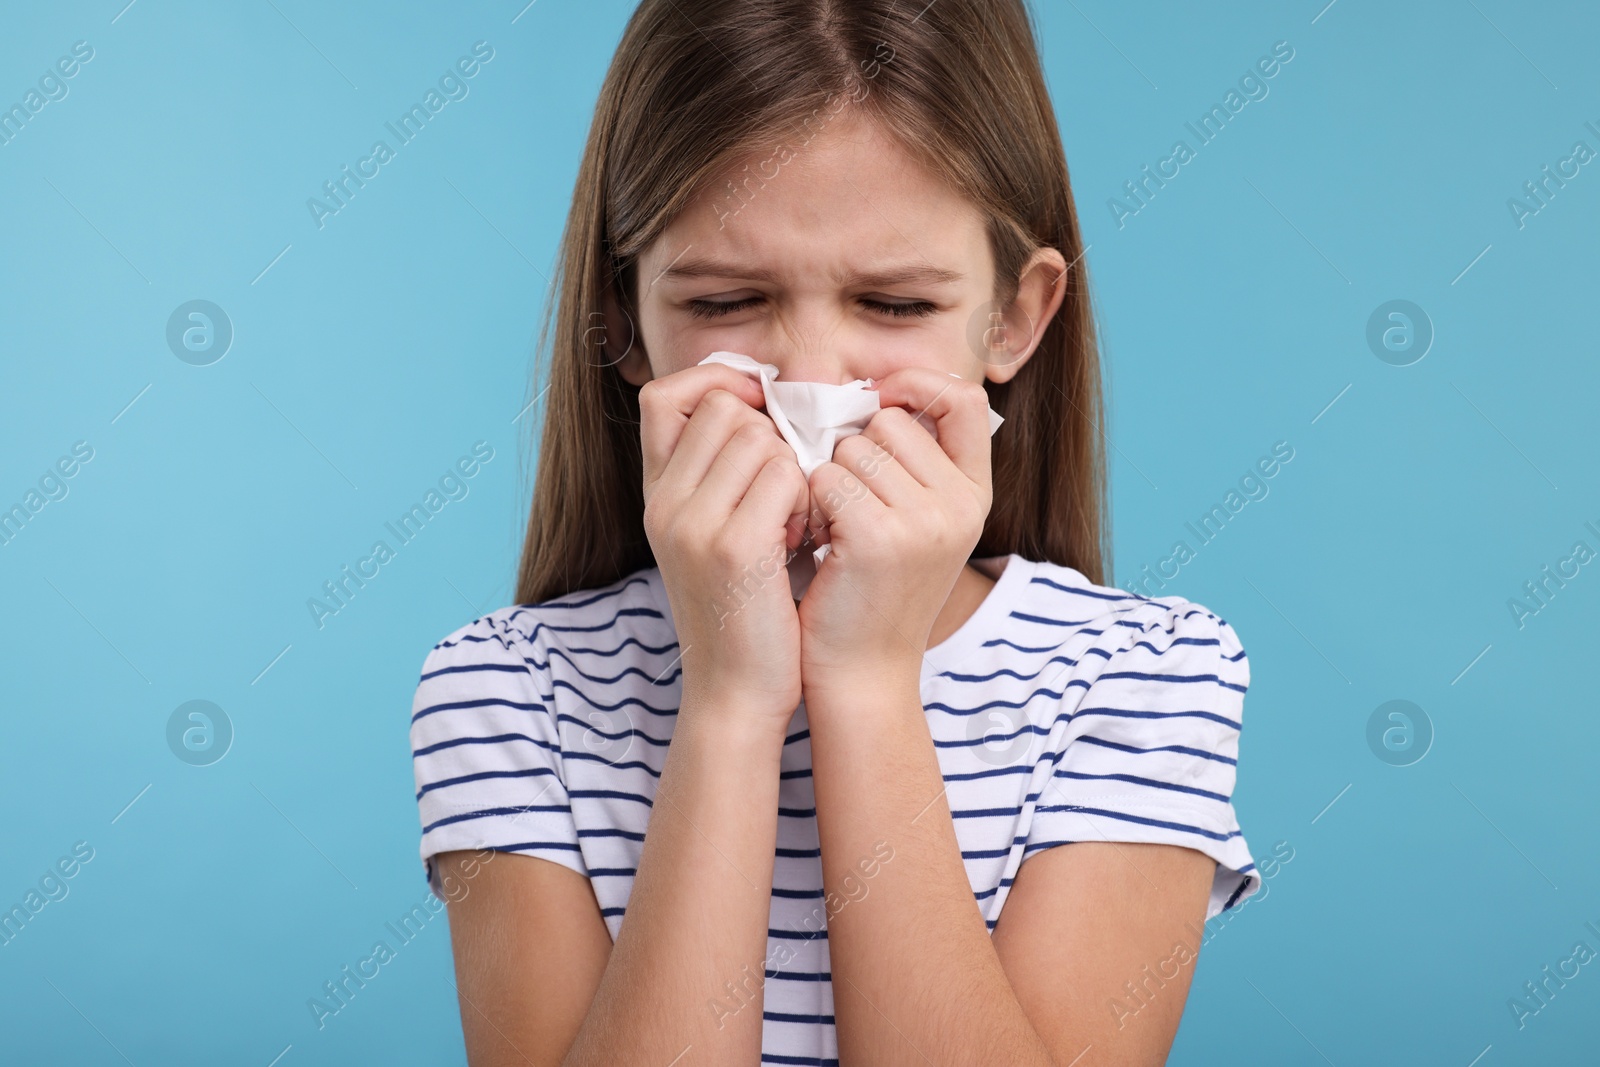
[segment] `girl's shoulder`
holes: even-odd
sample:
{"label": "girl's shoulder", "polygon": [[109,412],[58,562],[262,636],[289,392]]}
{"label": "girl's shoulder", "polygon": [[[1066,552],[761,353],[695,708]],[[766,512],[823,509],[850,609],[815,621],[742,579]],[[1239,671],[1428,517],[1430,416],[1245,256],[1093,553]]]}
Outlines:
{"label": "girl's shoulder", "polygon": [[513,603],[494,610],[452,630],[429,651],[429,658],[450,660],[503,659],[509,654],[536,658],[542,665],[551,653],[634,659],[653,656],[677,646],[656,567],[636,571],[608,585],[576,591],[536,603]]}
{"label": "girl's shoulder", "polygon": [[1141,639],[1159,635],[1171,640],[1215,641],[1223,655],[1230,659],[1243,660],[1243,647],[1229,622],[1204,604],[1181,595],[1150,596],[1122,588],[1095,583],[1074,568],[1047,561],[1025,561],[1030,573],[1025,598],[1038,615],[1103,640],[1095,643],[1101,646],[1131,647]]}

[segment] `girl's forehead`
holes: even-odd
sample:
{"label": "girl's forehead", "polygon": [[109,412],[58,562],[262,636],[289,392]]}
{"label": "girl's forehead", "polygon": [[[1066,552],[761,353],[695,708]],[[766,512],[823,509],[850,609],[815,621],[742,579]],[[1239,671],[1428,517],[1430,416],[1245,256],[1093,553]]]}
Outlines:
{"label": "girl's forehead", "polygon": [[792,151],[787,163],[758,153],[726,170],[719,180],[701,189],[645,255],[653,276],[682,262],[736,264],[799,273],[821,270],[842,275],[872,270],[884,264],[920,261],[958,271],[988,246],[981,212],[869,123],[840,118]]}

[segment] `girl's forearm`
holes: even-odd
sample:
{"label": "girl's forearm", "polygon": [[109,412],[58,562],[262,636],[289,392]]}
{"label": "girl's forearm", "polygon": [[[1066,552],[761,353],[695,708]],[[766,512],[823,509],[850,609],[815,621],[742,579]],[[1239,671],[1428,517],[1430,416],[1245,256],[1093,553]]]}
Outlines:
{"label": "girl's forearm", "polygon": [[651,814],[625,917],[592,1005],[564,1062],[564,1067],[641,1063],[752,1064],[761,1054],[762,996],[775,848],[783,730],[740,715],[740,708],[698,707],[686,702],[679,712]]}
{"label": "girl's forearm", "polygon": [[[824,880],[829,895],[850,901],[829,921],[829,949],[840,1060],[846,1067],[938,1063],[999,1063],[1045,1067],[1052,1063],[1047,1046],[1028,1020],[998,959],[966,874],[935,750],[912,672],[903,680],[843,686],[833,695],[808,690],[806,696]],[[849,893],[859,860],[882,840],[894,851],[859,894]]]}

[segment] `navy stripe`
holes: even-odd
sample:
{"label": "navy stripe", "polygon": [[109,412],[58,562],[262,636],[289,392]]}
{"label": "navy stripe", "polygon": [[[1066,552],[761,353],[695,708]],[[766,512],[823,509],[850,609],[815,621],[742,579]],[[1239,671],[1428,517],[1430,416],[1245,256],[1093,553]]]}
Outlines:
{"label": "navy stripe", "polygon": [[1181,792],[1204,797],[1226,803],[1231,800],[1231,796],[1195,787],[1181,785],[1122,773],[1100,774],[1091,774],[1059,770],[1055,772],[1055,777],[1078,780],[1118,780],[1162,790]]}
{"label": "navy stripe", "polygon": [[1003,857],[1009,856],[1016,845],[1025,843],[1027,839],[1025,835],[1015,835],[1012,839],[1008,847],[997,849],[963,850],[961,854],[964,860]]}
{"label": "navy stripe", "polygon": [[678,707],[658,708],[638,698],[626,697],[614,704],[609,704],[598,700],[591,694],[586,694],[565,680],[557,678],[552,681],[552,694],[556,688],[565,688],[577,695],[578,703],[598,711],[616,711],[628,706],[637,706],[655,716],[672,718],[678,714]]}
{"label": "navy stripe", "polygon": [[617,770],[643,769],[651,778],[658,779],[662,776],[662,770],[639,760],[618,762],[604,756],[591,753],[573,750],[563,750],[563,759],[567,762],[578,760],[608,764]]}
{"label": "navy stripe", "polygon": [[660,655],[678,647],[676,640],[660,646],[651,646],[630,635],[613,649],[603,649],[562,645],[564,651],[574,654],[583,654],[606,658],[612,658],[619,654],[630,645],[635,645],[642,651],[652,655]]}
{"label": "navy stripe", "polygon": [[1059,701],[1068,689],[1075,685],[1080,685],[1087,690],[1089,682],[1082,679],[1073,679],[1059,692],[1046,688],[1035,690],[1019,702],[997,699],[969,708],[957,708],[941,702],[930,702],[924,705],[926,710],[940,710],[957,717],[969,717],[994,708],[1020,709],[1041,695]]}
{"label": "navy stripe", "polygon": [[1143,748],[1085,735],[1077,738],[1075,743],[1089,744],[1135,754],[1146,754],[1156,752],[1178,752],[1236,766],[1238,760],[1215,753],[1180,745],[1168,745]]}
{"label": "navy stripe", "polygon": [[1147,641],[1138,641],[1129,646],[1130,649],[1144,647],[1159,656],[1174,647],[1182,645],[1205,646],[1220,646],[1220,641],[1216,638],[1183,637],[1173,639],[1166,649],[1160,649]]}
{"label": "navy stripe", "polygon": [[1246,687],[1225,681],[1215,674],[1184,675],[1166,674],[1158,674],[1134,671],[1103,672],[1097,680],[1103,680],[1109,678],[1122,678],[1183,684],[1192,683],[1214,683],[1242,694],[1246,692]]}
{"label": "navy stripe", "polygon": [[413,749],[413,759],[442,750],[467,745],[495,744],[508,741],[525,741],[552,752],[559,752],[558,746],[517,732],[483,737],[466,737],[447,740],[419,749]]}
{"label": "navy stripe", "polygon": [[517,629],[509,633],[494,630],[488,638],[466,633],[454,642],[448,639],[435,646],[435,650],[456,647],[461,644],[485,642],[491,640],[499,640],[504,646],[508,639],[519,640],[532,644],[536,642],[542,629],[555,633],[591,633],[612,629],[620,618],[638,616],[663,619],[661,612],[651,608],[626,608],[620,610],[608,621],[590,626],[558,626],[537,619],[532,630],[525,633]]}
{"label": "navy stripe", "polygon": [[1004,645],[1023,653],[1033,654],[1051,652],[1059,648],[1060,644],[1035,647],[1024,646],[1004,638],[998,638],[985,641],[981,647],[996,647]]}
{"label": "navy stripe", "polygon": [[981,771],[943,774],[942,778],[945,782],[968,781],[985,778],[1017,774],[1028,775],[1032,774],[1032,767],[1025,765],[1013,765]]}
{"label": "navy stripe", "polygon": [[1036,575],[1030,579],[1030,583],[1042,585],[1080,596],[1109,601],[1123,601],[1135,599],[1135,595],[1120,590],[1103,592],[1086,588],[1065,585],[1054,581],[1046,577]]}
{"label": "navy stripe", "polygon": [[556,773],[552,768],[538,767],[529,769],[505,771],[484,771],[436,781],[428,784],[416,793],[418,800],[425,794],[437,789],[469,782],[498,778],[511,778],[548,776],[555,777]]}
{"label": "navy stripe", "polygon": [[1081,627],[1094,620],[1094,618],[1073,620],[1057,619],[1034,615],[1012,610],[1009,617],[1036,624],[1061,627]]}
{"label": "navy stripe", "polygon": [[1103,715],[1117,717],[1149,719],[1168,719],[1188,717],[1198,717],[1217,722],[1238,731],[1242,728],[1239,722],[1211,712],[1200,710],[1165,712],[1143,711],[1104,707],[1080,708],[1074,715]]}
{"label": "navy stripe", "polygon": [[568,792],[569,798],[618,799],[640,803],[647,807],[653,808],[652,800],[642,795],[617,790],[601,789],[575,789]]}
{"label": "navy stripe", "polygon": [[[642,649],[657,653],[676,647],[675,643],[653,650],[631,637],[613,650],[609,651],[591,649],[567,648],[560,646],[551,647],[547,659],[541,662],[535,655],[518,653],[524,664],[536,675],[547,673],[551,662],[559,655],[575,672],[586,680],[601,684],[613,684],[630,674],[635,674],[655,684],[668,684],[681,673],[681,669],[673,674],[666,683],[659,680],[660,671],[648,671],[636,666],[627,667],[617,675],[610,677],[589,674],[580,668],[569,653],[592,653],[606,657],[613,657],[629,644],[636,644]],[[452,671],[481,670],[519,671],[516,667],[498,664],[471,667],[453,667],[423,675],[424,679]],[[481,640],[469,637],[462,640]],[[518,644],[527,644],[519,640]]]}
{"label": "navy stripe", "polygon": [[514,852],[542,849],[576,852],[580,851],[579,846],[571,843],[555,842],[524,842],[514,844],[481,846],[491,851]]}
{"label": "navy stripe", "polygon": [[593,675],[580,667],[576,661],[561,648],[552,648],[546,666],[558,656],[562,657],[573,672],[585,681],[591,681],[597,685],[614,685],[629,675],[636,675],[652,685],[674,685],[683,671],[683,667],[678,667],[669,675],[662,675],[661,670],[646,670],[641,667],[626,667],[609,678],[604,675]]}
{"label": "navy stripe", "polygon": [[952,809],[950,815],[954,818],[977,818],[1006,816],[1013,817],[1022,814],[1022,804],[1014,807],[1004,807],[973,809]]}
{"label": "navy stripe", "polygon": [[450,702],[428,706],[416,711],[412,717],[413,723],[428,715],[443,711],[492,706],[501,706],[523,711],[546,711],[545,707],[538,703],[525,703],[498,698],[482,698],[484,699]]}
{"label": "navy stripe", "polygon": [[642,576],[628,578],[619,585],[615,584],[595,593],[587,599],[579,600],[572,599],[583,594],[571,593],[538,603],[517,605],[517,610],[507,617],[513,617],[525,611],[537,608],[576,609],[592,605],[608,599],[613,599],[634,585],[648,585],[648,580]]}
{"label": "navy stripe", "polygon": [[509,664],[487,663],[470,664],[446,667],[422,674],[419,681],[426,681],[443,675],[459,673],[495,672],[504,672],[522,675],[527,673],[526,668]]}
{"label": "navy stripe", "polygon": [[775,1011],[763,1011],[763,1019],[767,1021],[797,1023],[835,1025],[834,1015],[818,1015],[774,1012]]}
{"label": "navy stripe", "polygon": [[635,616],[663,619],[662,613],[652,608],[621,608],[612,619],[600,624],[587,626],[581,625],[561,626],[539,623],[531,637],[541,628],[562,633],[576,632],[581,633],[590,633],[612,629],[620,617]]}
{"label": "navy stripe", "polygon": [[577,829],[577,837],[581,839],[588,838],[620,838],[642,843],[645,837],[644,833],[624,830],[617,828],[599,828],[597,829]]}
{"label": "navy stripe", "polygon": [[586,681],[599,685],[614,685],[630,674],[636,675],[653,685],[668,686],[674,684],[682,672],[681,666],[674,669],[670,675],[663,676],[661,671],[648,671],[636,666],[628,666],[617,674],[609,677],[587,674],[564,649],[552,646],[545,664],[538,664],[536,658],[525,657],[526,661],[543,670],[547,670],[550,662],[558,656],[578,675]]}
{"label": "navy stripe", "polygon": [[813,889],[785,889],[774,886],[771,891],[771,896],[789,899],[821,899],[824,895],[823,888]]}
{"label": "navy stripe", "polygon": [[1053,656],[1041,665],[1039,670],[1027,675],[1004,667],[984,675],[961,674],[947,671],[940,672],[939,676],[963,683],[978,683],[991,681],[998,677],[1009,676],[1022,681],[1030,681],[1038,677],[1050,665],[1058,662],[1075,667],[1079,661],[1065,656]]}
{"label": "navy stripe", "polygon": [[[995,745],[1018,738],[1025,734],[1048,736],[1050,728],[1032,724],[1027,724],[1008,734],[1004,733],[990,732],[973,739],[945,740],[934,740],[935,749],[946,749],[969,748]],[[1068,717],[1064,715],[1057,718]]]}
{"label": "navy stripe", "polygon": [[[1221,620],[1209,612],[1197,607],[1193,609],[1175,617],[1174,622],[1178,622],[1186,620],[1197,615],[1216,620],[1220,625],[1224,625]],[[1167,633],[1175,633],[1175,626],[1164,627],[1157,623],[1147,624],[1146,628],[1154,627],[1157,631]]]}

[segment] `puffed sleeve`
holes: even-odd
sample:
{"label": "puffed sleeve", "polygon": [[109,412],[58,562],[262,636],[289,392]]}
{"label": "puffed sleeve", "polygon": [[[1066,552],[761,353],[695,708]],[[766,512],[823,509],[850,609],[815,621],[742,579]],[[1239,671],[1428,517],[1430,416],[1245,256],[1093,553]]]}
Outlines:
{"label": "puffed sleeve", "polygon": [[1128,635],[1086,687],[1069,687],[1066,692],[1081,694],[1055,753],[1055,771],[1038,800],[1024,855],[1065,842],[1101,841],[1175,844],[1202,852],[1217,862],[1206,919],[1241,903],[1263,884],[1231,804],[1238,766],[1244,697],[1249,684],[1248,659],[1233,628],[1198,604],[1170,596],[1155,602],[1140,628],[1108,628]]}
{"label": "puffed sleeve", "polygon": [[455,631],[426,655],[414,699],[410,733],[421,830],[420,856],[430,888],[442,897],[440,878],[432,857],[446,851],[484,849],[525,853],[548,859],[587,875],[564,781],[559,732],[552,703],[547,651],[508,622],[505,613],[494,613]]}

